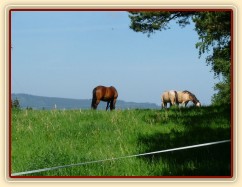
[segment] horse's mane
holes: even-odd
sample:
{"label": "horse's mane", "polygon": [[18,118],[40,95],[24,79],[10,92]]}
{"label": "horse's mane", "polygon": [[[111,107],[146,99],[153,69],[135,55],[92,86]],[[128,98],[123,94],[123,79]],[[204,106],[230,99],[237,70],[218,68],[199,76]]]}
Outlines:
{"label": "horse's mane", "polygon": [[183,93],[186,93],[190,95],[193,99],[193,101],[194,99],[197,104],[199,101],[194,94],[193,95],[190,91],[184,90]]}

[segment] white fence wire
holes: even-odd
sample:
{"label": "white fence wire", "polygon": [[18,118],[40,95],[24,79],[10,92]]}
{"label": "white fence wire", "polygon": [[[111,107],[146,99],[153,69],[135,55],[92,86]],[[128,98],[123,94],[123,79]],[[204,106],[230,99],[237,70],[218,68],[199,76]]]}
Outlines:
{"label": "white fence wire", "polygon": [[20,172],[11,174],[12,177],[16,176],[20,176],[30,174],[42,172],[48,171],[65,168],[71,167],[84,165],[96,163],[101,163],[101,162],[117,160],[122,159],[128,158],[137,157],[148,155],[158,154],[162,153],[175,151],[188,149],[201,147],[208,146],[230,142],[230,140],[221,140],[223,141],[219,141],[206,143],[194,145],[181,147],[169,149],[152,152],[145,153],[132,155],[118,157],[114,158],[110,158],[101,160],[92,161],[84,162],[73,164],[65,165],[61,166],[57,166],[53,167],[40,169],[28,171]]}

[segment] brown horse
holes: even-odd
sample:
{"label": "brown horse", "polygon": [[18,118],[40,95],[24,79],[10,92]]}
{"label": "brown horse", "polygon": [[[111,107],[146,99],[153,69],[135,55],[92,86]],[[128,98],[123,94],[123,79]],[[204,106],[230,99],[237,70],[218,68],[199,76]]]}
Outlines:
{"label": "brown horse", "polygon": [[92,109],[96,109],[101,100],[102,101],[108,102],[107,103],[106,109],[107,111],[110,105],[110,110],[114,110],[115,108],[116,101],[118,96],[118,92],[117,91],[113,86],[109,87],[102,86],[98,86],[93,89],[93,95],[91,107]]}
{"label": "brown horse", "polygon": [[190,92],[186,90],[184,91],[177,91],[178,97],[178,103],[182,103],[180,104],[184,105],[184,103],[186,108],[186,104],[187,105],[189,101],[193,102],[195,106],[200,107],[201,105],[200,101],[197,99],[195,95]]}
{"label": "brown horse", "polygon": [[168,91],[163,92],[162,97],[161,95],[162,105],[163,108],[167,108],[167,103],[170,103],[170,107],[174,105],[178,105],[178,99],[177,101],[178,96],[176,91],[172,90]]}

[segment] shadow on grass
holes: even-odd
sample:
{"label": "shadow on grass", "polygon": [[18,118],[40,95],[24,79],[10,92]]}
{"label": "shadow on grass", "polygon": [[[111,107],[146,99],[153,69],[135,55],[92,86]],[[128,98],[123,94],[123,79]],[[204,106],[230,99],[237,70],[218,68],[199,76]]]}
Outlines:
{"label": "shadow on grass", "polygon": [[[169,133],[159,132],[153,134],[149,136],[140,136],[137,144],[141,144],[146,147],[146,152],[158,151],[186,146],[218,141],[231,139],[230,117],[230,109],[226,107],[221,108],[212,107],[200,109],[198,112],[193,112],[194,109],[184,109],[180,112],[179,109],[168,111],[171,115],[168,120],[174,123],[176,122],[185,126],[184,130],[179,130],[175,128],[171,129]],[[156,176],[197,176],[232,177],[231,156],[231,142],[219,144],[195,148],[164,153],[145,156],[140,158],[151,164],[158,163],[163,163],[162,171],[158,169],[154,172]],[[156,122],[161,126],[163,122],[158,120],[157,114],[152,116]]]}

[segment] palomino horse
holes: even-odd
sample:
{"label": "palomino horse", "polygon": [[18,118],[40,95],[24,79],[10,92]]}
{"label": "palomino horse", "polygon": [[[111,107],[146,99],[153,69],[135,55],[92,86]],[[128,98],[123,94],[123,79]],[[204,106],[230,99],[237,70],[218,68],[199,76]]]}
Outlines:
{"label": "palomino horse", "polygon": [[117,91],[113,86],[109,87],[102,86],[98,86],[93,89],[93,95],[91,107],[92,109],[96,109],[101,100],[107,102],[106,110],[108,110],[110,104],[110,110],[111,110],[115,109],[116,99],[117,101],[118,93]]}
{"label": "palomino horse", "polygon": [[195,106],[200,107],[201,105],[201,104],[194,94],[193,94],[190,92],[186,90],[184,91],[177,91],[178,99],[178,103],[181,103],[183,106],[185,103],[185,108],[186,106],[190,100],[191,101],[193,102]]}
{"label": "palomino horse", "polygon": [[162,106],[163,108],[167,108],[167,103],[170,103],[170,107],[173,105],[178,105],[178,99],[177,101],[178,96],[176,91],[172,90],[168,91],[163,92],[162,97],[161,95],[162,102]]}

